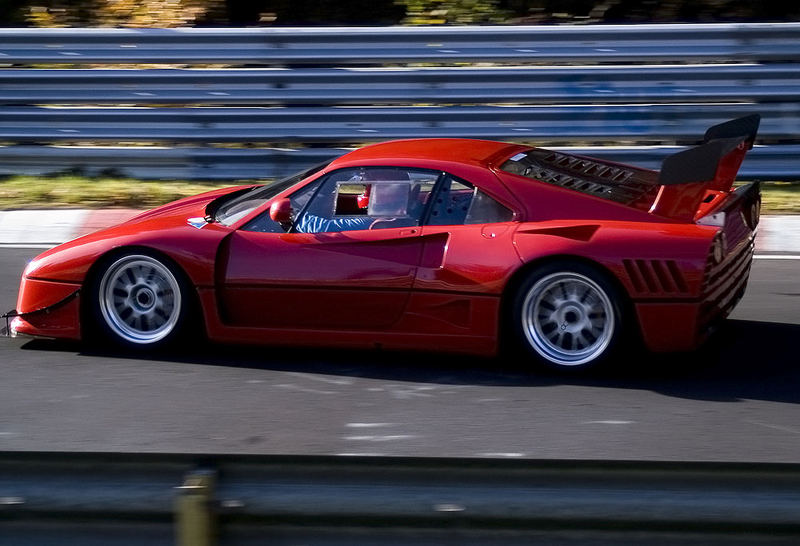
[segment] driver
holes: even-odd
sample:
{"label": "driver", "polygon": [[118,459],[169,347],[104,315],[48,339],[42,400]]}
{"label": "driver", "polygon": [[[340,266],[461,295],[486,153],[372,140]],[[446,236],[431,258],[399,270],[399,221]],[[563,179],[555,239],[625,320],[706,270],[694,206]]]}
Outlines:
{"label": "driver", "polygon": [[367,208],[367,215],[343,216],[330,218],[314,214],[310,211],[306,211],[295,226],[296,232],[303,233],[337,232],[342,231],[371,229],[376,223],[407,217],[407,211],[410,187],[408,182],[399,183],[367,184],[365,191],[356,198],[357,206],[361,209]]}
{"label": "driver", "polygon": [[302,217],[295,227],[296,232],[303,233],[337,232],[342,231],[369,229],[374,219],[367,216],[332,218],[327,218],[306,212]]}

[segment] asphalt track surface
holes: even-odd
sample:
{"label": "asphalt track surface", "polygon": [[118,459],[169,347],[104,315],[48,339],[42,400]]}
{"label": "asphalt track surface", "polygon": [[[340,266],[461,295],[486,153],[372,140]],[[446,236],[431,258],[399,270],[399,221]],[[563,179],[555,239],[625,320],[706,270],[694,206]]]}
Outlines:
{"label": "asphalt track surface", "polygon": [[[527,371],[521,362],[407,353],[296,350],[200,345],[146,358],[89,350],[78,345],[18,338],[0,338],[0,450],[97,451],[382,455],[482,457],[800,462],[800,259],[760,259],[755,262],[747,294],[723,329],[704,347],[695,353],[639,357],[635,363],[578,377]],[[14,308],[19,276],[26,262],[41,250],[0,248],[0,310]]]}

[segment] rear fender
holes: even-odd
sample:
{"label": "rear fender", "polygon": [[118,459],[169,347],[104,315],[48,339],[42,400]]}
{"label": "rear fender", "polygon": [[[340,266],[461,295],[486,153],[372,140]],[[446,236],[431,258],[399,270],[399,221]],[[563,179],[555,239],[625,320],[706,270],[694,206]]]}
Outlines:
{"label": "rear fender", "polygon": [[621,222],[600,225],[589,222],[584,224],[557,222],[524,223],[515,233],[514,244],[523,263],[537,263],[554,257],[567,257],[583,260],[595,264],[611,274],[634,300],[649,300],[667,298],[693,298],[700,294],[706,261],[712,240],[717,231],[714,227],[689,224],[648,224]]}

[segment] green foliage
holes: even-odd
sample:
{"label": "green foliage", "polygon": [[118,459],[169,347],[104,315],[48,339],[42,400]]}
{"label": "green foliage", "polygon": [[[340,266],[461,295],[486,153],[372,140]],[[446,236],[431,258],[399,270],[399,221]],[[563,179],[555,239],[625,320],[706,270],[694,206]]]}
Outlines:
{"label": "green foliage", "polygon": [[209,0],[0,0],[0,25],[28,24],[41,27],[76,26],[170,27],[211,25],[222,26],[280,25],[287,26],[320,25],[415,25],[468,24],[639,23],[750,21],[800,21],[800,4],[776,0],[647,0]]}
{"label": "green foliage", "polygon": [[775,182],[762,184],[762,213],[781,214],[795,214],[800,213],[800,183],[796,182]]}
{"label": "green foliage", "polygon": [[509,14],[498,7],[498,0],[396,0],[398,5],[404,6],[406,10],[406,16],[402,22],[407,25],[429,25],[452,24],[460,25],[477,24],[502,23],[508,18]]}
{"label": "green foliage", "polygon": [[170,27],[191,26],[211,15],[221,15],[225,4],[224,0],[83,0],[78,2],[67,0],[33,0],[27,6],[25,12],[27,21],[34,26],[43,27],[86,26],[125,27]]}
{"label": "green foliage", "polygon": [[120,178],[91,178],[80,176],[65,175],[53,177],[16,176],[0,178],[0,209],[54,208],[63,207],[96,208],[120,207],[139,208],[151,208],[184,197],[235,184],[222,182],[172,181],[144,181]]}

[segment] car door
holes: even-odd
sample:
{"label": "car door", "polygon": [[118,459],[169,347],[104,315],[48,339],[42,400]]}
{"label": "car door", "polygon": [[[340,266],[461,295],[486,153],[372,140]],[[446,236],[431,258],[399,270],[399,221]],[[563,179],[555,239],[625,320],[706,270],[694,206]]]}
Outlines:
{"label": "car door", "polygon": [[311,188],[304,188],[291,197],[294,220],[288,232],[276,225],[265,213],[232,234],[224,249],[223,279],[220,298],[224,321],[234,325],[271,328],[372,330],[388,328],[401,317],[406,306],[422,251],[420,218],[439,173],[405,169],[371,167],[336,171],[322,178]]}

